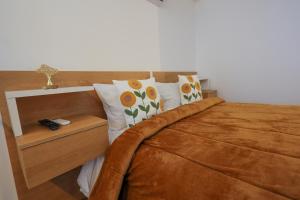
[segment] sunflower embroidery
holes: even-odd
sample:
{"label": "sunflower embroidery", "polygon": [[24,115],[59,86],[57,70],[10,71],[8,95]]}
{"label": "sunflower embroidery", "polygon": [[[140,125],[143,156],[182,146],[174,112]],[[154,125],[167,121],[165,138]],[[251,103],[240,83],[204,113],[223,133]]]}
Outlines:
{"label": "sunflower embroidery", "polygon": [[150,102],[151,105],[154,109],[155,107],[156,113],[157,114],[160,107],[160,102],[155,103],[157,102],[155,100],[157,96],[157,94],[156,89],[150,86],[146,88],[146,93],[149,99],[153,100],[151,101]]}
{"label": "sunflower embroidery", "polygon": [[129,79],[128,84],[131,88],[135,90],[134,93],[134,95],[140,98],[141,98],[142,102],[143,105],[138,105],[139,109],[145,112],[145,116],[147,120],[148,118],[148,114],[150,110],[150,105],[146,105],[144,101],[144,100],[146,96],[146,92],[144,91],[139,90],[142,88],[142,83],[140,81],[136,80],[130,80]]}
{"label": "sunflower embroidery", "polygon": [[191,92],[191,88],[189,84],[187,83],[183,84],[181,87],[181,91],[186,94],[189,94]]}
{"label": "sunflower embroidery", "polygon": [[192,76],[186,76],[187,79],[190,83],[191,88],[193,89],[192,96],[193,98],[194,96],[195,101],[198,100],[198,96],[200,99],[202,96],[200,90],[201,92],[201,86],[199,82],[194,80]]}
{"label": "sunflower embroidery", "polygon": [[188,102],[190,102],[192,98],[192,96],[191,95],[187,95],[191,92],[191,85],[188,83],[183,84],[181,87],[181,91],[186,95],[183,95],[186,100],[188,100]]}
{"label": "sunflower embroidery", "polygon": [[181,102],[182,104],[186,104],[201,100],[202,98],[202,94],[200,81],[196,75],[178,75],[180,87]]}
{"label": "sunflower embroidery", "polygon": [[199,82],[197,82],[195,83],[195,87],[199,92],[201,89],[201,87]]}
{"label": "sunflower embroidery", "polygon": [[186,78],[187,78],[189,82],[193,83],[194,81],[193,77],[191,76],[186,76]]}
{"label": "sunflower embroidery", "polygon": [[193,90],[192,95],[193,96],[195,100],[197,100],[198,94],[198,92],[197,94],[195,87],[196,89],[196,83],[194,84],[190,83],[192,84],[190,84]]}
{"label": "sunflower embroidery", "polygon": [[120,99],[122,105],[129,108],[130,109],[125,109],[125,113],[130,116],[132,116],[133,120],[133,124],[129,124],[129,127],[131,127],[136,124],[135,120],[136,116],[137,118],[138,113],[138,109],[134,109],[133,111],[132,107],[136,102],[136,98],[134,94],[133,93],[129,91],[126,91],[121,94]]}
{"label": "sunflower embroidery", "polygon": [[151,100],[155,100],[157,96],[156,90],[152,87],[150,86],[146,88],[146,93],[147,95]]}
{"label": "sunflower embroidery", "polygon": [[202,91],[200,82],[196,82],[195,85],[195,87],[197,91],[195,92],[199,95],[200,99],[202,96],[201,91]]}
{"label": "sunflower embroidery", "polygon": [[128,85],[132,88],[136,90],[140,90],[142,87],[142,83],[140,81],[136,80],[128,80]]}

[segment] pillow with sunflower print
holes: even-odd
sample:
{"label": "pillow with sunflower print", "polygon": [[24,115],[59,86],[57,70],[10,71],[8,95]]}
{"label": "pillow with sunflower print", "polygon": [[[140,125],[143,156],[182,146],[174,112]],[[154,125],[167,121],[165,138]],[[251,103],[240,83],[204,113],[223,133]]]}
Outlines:
{"label": "pillow with sunflower print", "polygon": [[154,115],[156,115],[162,112],[160,98],[158,91],[155,85],[155,78],[151,78],[146,80],[138,80],[118,81],[114,80],[113,83],[117,87],[119,94],[119,99],[124,109],[124,113],[127,124],[128,127],[132,127],[139,122],[150,118]]}
{"label": "pillow with sunflower print", "polygon": [[196,101],[199,101],[203,99],[202,96],[202,91],[200,82],[198,77],[196,76],[198,75],[187,75],[189,76],[182,75],[178,75],[179,81],[179,87],[181,99],[181,103],[182,105],[192,103]]}

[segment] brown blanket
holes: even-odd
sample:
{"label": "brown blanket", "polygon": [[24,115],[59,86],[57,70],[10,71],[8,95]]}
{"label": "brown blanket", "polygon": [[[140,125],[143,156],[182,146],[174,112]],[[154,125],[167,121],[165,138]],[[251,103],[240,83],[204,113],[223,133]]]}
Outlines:
{"label": "brown blanket", "polygon": [[186,105],[164,113],[140,123],[127,131],[116,140],[108,151],[106,160],[90,197],[91,200],[113,200],[118,199],[123,185],[127,185],[126,196],[128,200],[149,199],[218,200],[252,199],[259,200],[300,199],[300,107],[292,106],[276,106],[252,104],[242,104],[224,103],[222,99],[216,98],[210,98],[197,103]]}

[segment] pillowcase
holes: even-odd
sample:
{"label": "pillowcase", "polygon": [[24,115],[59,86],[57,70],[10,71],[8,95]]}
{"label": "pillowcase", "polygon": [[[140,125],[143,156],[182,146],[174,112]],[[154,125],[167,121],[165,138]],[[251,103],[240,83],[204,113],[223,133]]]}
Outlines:
{"label": "pillowcase", "polygon": [[107,116],[109,127],[109,132],[112,132],[119,131],[127,127],[126,121],[124,116],[123,113],[123,108],[119,100],[119,94],[117,88],[112,84],[93,84],[94,87],[97,93],[103,104],[103,106]]}
{"label": "pillowcase", "polygon": [[164,104],[163,109],[164,107],[164,111],[170,110],[180,106],[181,102],[180,91],[179,93],[178,87],[178,83],[162,83],[156,82],[156,85],[161,98],[163,100]]}
{"label": "pillowcase", "polygon": [[192,103],[196,101],[199,101],[203,99],[202,96],[202,91],[200,82],[198,77],[196,76],[198,75],[187,75],[189,76],[178,75],[179,81],[179,89],[181,96],[181,103],[182,105]]}
{"label": "pillowcase", "polygon": [[158,114],[162,111],[160,105],[160,96],[157,89],[155,85],[155,78],[151,78],[146,80],[136,80],[120,81],[114,80],[113,83],[117,88],[119,92],[119,96],[118,98],[120,102],[123,107],[125,119],[128,127],[131,127],[143,120],[151,118],[154,115]]}

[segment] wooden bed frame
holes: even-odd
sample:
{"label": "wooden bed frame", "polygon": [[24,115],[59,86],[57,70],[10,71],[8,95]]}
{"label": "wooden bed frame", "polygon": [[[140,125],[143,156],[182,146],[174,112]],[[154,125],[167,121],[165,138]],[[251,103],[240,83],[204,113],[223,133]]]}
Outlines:
{"label": "wooden bed frame", "polygon": [[[12,132],[7,105],[5,97],[5,91],[20,90],[39,89],[44,85],[46,81],[43,75],[30,71],[0,71],[0,111],[2,114],[5,133],[17,191],[20,200],[53,200],[62,199],[66,200],[83,199],[84,197],[80,192],[76,181],[80,168],[75,169],[54,179],[29,190],[26,185],[19,161],[14,134]],[[42,118],[57,117],[63,117],[64,113],[81,114],[89,114],[101,117],[106,119],[106,115],[101,105],[101,102],[94,91],[90,92],[85,92],[64,94],[52,95],[46,99],[42,96],[27,98],[17,100],[17,104],[19,109],[19,113],[28,113],[25,115],[20,115],[20,119],[25,125]],[[54,77],[54,81],[59,87],[82,86],[89,86],[95,83],[112,83],[112,80],[143,79],[150,78],[150,72],[111,72],[107,71],[87,72],[80,72],[64,71],[59,73]],[[186,75],[197,74],[194,72],[153,72],[153,76],[160,82],[177,82],[177,75],[182,74]],[[32,112],[33,107],[37,108],[38,112]]]}

